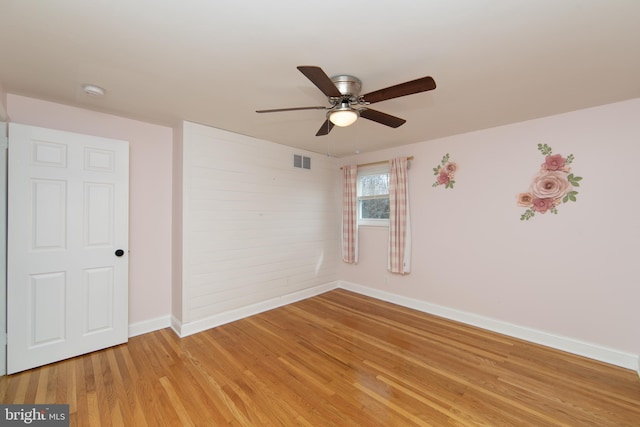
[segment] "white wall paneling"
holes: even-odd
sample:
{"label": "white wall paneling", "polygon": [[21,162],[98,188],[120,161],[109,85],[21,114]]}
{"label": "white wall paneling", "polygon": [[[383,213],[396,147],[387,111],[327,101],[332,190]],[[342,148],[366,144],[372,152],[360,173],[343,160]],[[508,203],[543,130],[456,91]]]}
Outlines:
{"label": "white wall paneling", "polygon": [[339,171],[335,159],[307,152],[301,152],[312,159],[310,170],[293,167],[292,154],[300,154],[300,150],[191,123],[185,122],[183,135],[182,192],[183,202],[182,219],[182,264],[181,315],[174,310],[174,319],[184,331],[209,327],[220,322],[220,316],[250,307],[260,307],[267,301],[283,301],[290,295],[306,295],[305,290],[316,289],[336,281],[339,261],[339,217],[336,208],[339,202]]}

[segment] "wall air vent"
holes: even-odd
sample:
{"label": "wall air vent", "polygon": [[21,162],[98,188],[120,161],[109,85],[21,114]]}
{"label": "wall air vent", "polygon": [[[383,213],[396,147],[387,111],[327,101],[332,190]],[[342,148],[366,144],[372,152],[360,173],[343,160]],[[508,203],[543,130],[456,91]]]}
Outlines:
{"label": "wall air vent", "polygon": [[301,168],[309,170],[311,169],[311,161],[310,157],[303,156],[294,154],[293,157],[293,164],[294,168]]}

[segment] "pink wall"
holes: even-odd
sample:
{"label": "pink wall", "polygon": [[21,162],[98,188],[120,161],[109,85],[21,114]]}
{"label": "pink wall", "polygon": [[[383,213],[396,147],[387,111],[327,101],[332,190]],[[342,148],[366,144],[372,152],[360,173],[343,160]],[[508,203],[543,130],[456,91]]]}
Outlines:
{"label": "pink wall", "polygon": [[[340,164],[363,163],[407,155],[415,156],[410,170],[413,240],[413,271],[407,276],[390,275],[386,270],[387,229],[364,228],[360,230],[360,263],[355,266],[342,264],[340,278],[348,282],[477,315],[633,354],[640,354],[640,308],[640,263],[637,258],[640,253],[640,203],[635,186],[640,183],[640,168],[636,162],[640,157],[640,98],[628,101],[401,147],[342,159]],[[564,155],[574,154],[573,173],[584,178],[576,202],[560,205],[557,214],[538,214],[528,222],[519,220],[525,209],[516,205],[516,195],[527,190],[545,157],[536,149],[539,143],[550,145],[554,152]],[[459,166],[454,189],[433,188],[433,170],[447,152]]]}
{"label": "pink wall", "polygon": [[[354,267],[341,263],[339,276],[342,280],[414,299],[634,354],[640,354],[640,340],[637,328],[640,322],[638,278],[640,274],[640,226],[636,218],[640,203],[634,192],[640,177],[640,169],[633,160],[640,158],[640,99],[633,100],[342,159],[340,164],[372,162],[403,155],[415,155],[410,169],[413,237],[413,272],[406,276],[389,275],[386,269],[387,229],[367,228],[360,229],[360,263]],[[170,128],[9,94],[7,98],[7,110],[13,122],[127,140],[131,143],[130,190],[130,323],[144,322],[171,315],[172,273],[179,288],[179,269],[172,269],[172,214],[181,214],[179,194],[172,202],[172,185],[180,188],[179,181],[173,182],[172,167],[173,134]],[[519,221],[524,208],[516,206],[515,195],[526,190],[544,158],[537,150],[537,143],[548,143],[556,153],[576,155],[572,170],[583,179],[577,202],[560,206],[558,214],[537,215],[531,221]],[[459,164],[455,189],[433,188],[433,170],[446,152]],[[173,311],[181,311],[181,302],[175,298]],[[178,245],[173,262],[181,257]]]}
{"label": "pink wall", "polygon": [[129,323],[133,324],[169,316],[171,311],[171,223],[172,201],[172,150],[173,132],[170,128],[25,97],[7,94],[7,111],[12,122],[130,141],[130,284]]}

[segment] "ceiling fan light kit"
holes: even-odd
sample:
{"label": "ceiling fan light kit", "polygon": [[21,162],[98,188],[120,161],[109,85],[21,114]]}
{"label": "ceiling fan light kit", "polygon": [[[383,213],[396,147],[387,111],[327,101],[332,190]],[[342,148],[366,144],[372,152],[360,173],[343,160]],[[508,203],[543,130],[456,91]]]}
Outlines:
{"label": "ceiling fan light kit", "polygon": [[328,115],[329,120],[335,125],[341,127],[346,127],[352,125],[357,120],[359,116],[357,111],[347,106],[329,112]]}
{"label": "ceiling fan light kit", "polygon": [[257,110],[256,113],[264,113],[314,109],[328,109],[327,118],[315,136],[327,135],[334,126],[345,127],[351,125],[360,117],[394,128],[401,126],[406,120],[369,108],[354,108],[354,106],[362,105],[366,106],[373,103],[436,89],[436,84],[432,77],[425,77],[378,90],[364,95],[360,95],[362,84],[361,80],[351,75],[340,75],[329,78],[321,68],[316,66],[297,66],[298,70],[302,73],[326,95],[331,107],[302,107],[262,110]]}
{"label": "ceiling fan light kit", "polygon": [[[329,99],[333,106],[327,115],[328,119],[335,125],[341,127],[346,127],[352,125],[359,117],[358,111],[350,106],[353,104],[358,104],[358,98],[362,85],[361,80],[356,77],[348,75],[338,75],[330,79],[342,96],[337,97],[331,96]],[[341,106],[337,107],[338,103]]]}

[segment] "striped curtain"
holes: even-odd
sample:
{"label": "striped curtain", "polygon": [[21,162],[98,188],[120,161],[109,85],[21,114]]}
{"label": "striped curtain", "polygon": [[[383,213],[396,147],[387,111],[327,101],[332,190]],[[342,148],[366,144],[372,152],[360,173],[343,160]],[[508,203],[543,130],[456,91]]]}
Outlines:
{"label": "striped curtain", "polygon": [[393,273],[406,274],[410,272],[411,244],[409,199],[408,176],[408,162],[407,158],[398,158],[390,160],[389,185],[389,201],[390,205],[389,236],[388,269]]}
{"label": "striped curtain", "polygon": [[342,258],[345,263],[353,264],[358,262],[358,241],[357,218],[357,165],[351,165],[342,167],[342,192],[343,196],[342,203]]}

